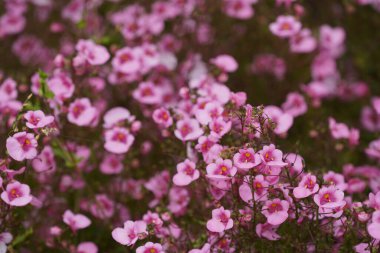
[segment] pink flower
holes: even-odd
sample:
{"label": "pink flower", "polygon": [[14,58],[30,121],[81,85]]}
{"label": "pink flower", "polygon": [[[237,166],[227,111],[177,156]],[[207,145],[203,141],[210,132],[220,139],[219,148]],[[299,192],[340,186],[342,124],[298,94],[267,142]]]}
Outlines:
{"label": "pink flower", "polygon": [[78,245],[76,253],[98,253],[98,247],[92,242],[83,242]]}
{"label": "pink flower", "polygon": [[330,117],[329,120],[329,127],[332,137],[336,139],[347,138],[349,137],[350,131],[349,133],[349,128],[343,123],[337,123],[334,119]]}
{"label": "pink flower", "polygon": [[333,28],[327,25],[323,25],[320,29],[320,42],[322,49],[326,50],[329,54],[335,57],[339,56],[343,53],[344,47],[345,36],[345,32],[342,28],[338,27],[339,28]]}
{"label": "pink flower", "polygon": [[89,209],[92,215],[100,219],[106,219],[111,217],[114,213],[115,207],[115,203],[105,194],[98,194],[95,196],[95,200],[94,202],[90,204]]}
{"label": "pink flower", "polygon": [[368,157],[373,158],[379,160],[380,160],[380,139],[378,139],[371,142],[370,141],[369,147],[365,149],[365,153],[366,153]]}
{"label": "pink flower", "polygon": [[238,63],[236,61],[232,56],[228,55],[220,55],[216,57],[211,59],[210,62],[215,65],[224,72],[234,72],[236,71],[238,67]]}
{"label": "pink flower", "polygon": [[276,147],[272,144],[268,145],[270,146],[265,145],[261,151],[259,151],[259,154],[261,158],[263,164],[267,165],[268,166],[278,166],[282,167],[287,165],[287,163],[283,162],[282,159],[283,154],[281,150],[274,148]]}
{"label": "pink flower", "polygon": [[315,193],[319,190],[319,186],[316,182],[316,177],[313,175],[309,174],[304,175],[299,184],[298,183],[298,187],[294,188],[293,193],[295,197],[299,199],[301,198],[305,198]]}
{"label": "pink flower", "polygon": [[[258,175],[254,177],[254,178],[251,183],[251,177],[247,176],[244,177],[244,181],[242,185],[239,188],[239,194],[243,201],[247,203],[252,204],[252,201],[266,201],[268,192],[269,183],[265,180],[263,175]],[[253,191],[254,195],[251,195]]]}
{"label": "pink flower", "polygon": [[211,245],[209,243],[205,243],[203,247],[200,249],[193,249],[188,252],[189,253],[210,253],[210,251]]}
{"label": "pink flower", "polygon": [[157,104],[161,102],[162,98],[162,91],[151,82],[141,82],[136,90],[133,91],[133,98],[140,102],[140,103],[147,104]]}
{"label": "pink flower", "polygon": [[7,183],[6,190],[1,193],[1,198],[3,201],[9,205],[14,206],[24,206],[28,204],[32,201],[33,197],[30,194],[30,188],[27,184],[22,184],[16,181],[13,182],[8,184]]}
{"label": "pink flower", "polygon": [[264,224],[259,223],[256,227],[256,234],[261,238],[265,238],[272,241],[278,240],[282,237],[276,233],[278,226],[274,226],[268,223],[264,223]]}
{"label": "pink flower", "polygon": [[129,220],[124,223],[124,227],[122,228],[115,228],[112,232],[112,236],[114,240],[123,245],[131,246],[131,245],[135,244],[137,240],[143,238],[148,235],[147,226],[146,222],[142,221],[133,221]]}
{"label": "pink flower", "polygon": [[166,128],[170,127],[173,123],[173,120],[171,116],[170,117],[170,113],[167,109],[163,108],[159,108],[154,111],[152,116],[154,121],[159,125],[165,128]]}
{"label": "pink flower", "polygon": [[284,38],[287,38],[292,36],[298,33],[301,29],[301,23],[296,20],[293,16],[278,16],[275,22],[270,24],[269,28],[271,32],[277,36]]}
{"label": "pink flower", "polygon": [[136,249],[136,253],[165,253],[165,252],[162,247],[162,245],[158,243],[148,242],[144,244],[146,245],[141,246]]}
{"label": "pink flower", "polygon": [[347,203],[343,200],[344,198],[344,192],[338,189],[334,186],[330,186],[328,187],[322,187],[318,193],[318,194],[314,195],[314,201],[319,207],[328,209],[332,209],[343,206]]}
{"label": "pink flower", "polygon": [[112,61],[112,65],[116,71],[121,72],[125,74],[133,74],[137,72],[138,72],[141,67],[140,59],[139,58],[138,53],[137,51],[133,49],[128,47],[124,47],[116,52],[116,54],[113,60]]}
{"label": "pink flower", "polygon": [[225,0],[225,11],[227,15],[234,18],[243,19],[247,19],[251,18],[254,14],[254,11],[251,5],[252,4],[258,2],[255,0]]}
{"label": "pink flower", "polygon": [[197,119],[202,125],[206,125],[210,123],[213,119],[216,119],[222,116],[224,109],[219,103],[213,102],[209,102],[204,105],[205,106],[199,105],[199,101],[198,100],[198,104],[200,108],[195,113],[195,115]]}
{"label": "pink flower", "polygon": [[87,98],[76,98],[75,101],[70,104],[69,108],[69,112],[67,116],[69,122],[70,122],[79,126],[89,126],[95,118],[97,113],[96,108],[92,106],[90,100]]}
{"label": "pink flower", "polygon": [[194,119],[182,119],[184,120],[179,120],[176,124],[176,129],[174,132],[175,136],[179,139],[183,141],[189,141],[194,140],[201,136],[203,134],[203,130],[200,126],[198,121]]}
{"label": "pink flower", "polygon": [[70,77],[62,73],[55,75],[47,81],[47,83],[50,89],[54,94],[56,99],[60,101],[64,101],[64,100],[69,98],[73,95],[75,88],[75,87]]}
{"label": "pink flower", "polygon": [[231,121],[227,121],[227,122],[221,117],[218,118],[209,123],[209,127],[212,132],[210,133],[212,133],[220,137],[220,138],[231,130],[232,123]]}
{"label": "pink flower", "polygon": [[185,161],[178,164],[177,167],[177,174],[173,176],[173,181],[175,185],[180,186],[185,186],[198,179],[200,175],[199,170],[196,169],[196,164],[188,159],[185,160]]}
{"label": "pink flower", "polygon": [[129,149],[133,143],[135,138],[134,137],[126,128],[120,127],[115,127],[112,129],[110,129],[105,132],[105,141],[104,148],[108,151],[112,153],[118,154],[122,154],[128,152]]}
{"label": "pink flower", "polygon": [[234,164],[236,167],[246,172],[250,169],[254,167],[255,167],[261,163],[261,159],[259,155],[255,153],[253,149],[251,148],[247,148],[249,149],[241,149],[240,148],[239,153],[236,153],[233,158]]}
{"label": "pink flower", "polygon": [[37,155],[37,149],[36,149],[38,145],[37,141],[32,133],[20,132],[15,134],[11,137],[8,137],[6,143],[7,150],[9,154],[14,160],[18,161],[22,161],[26,159],[32,159],[36,157]]}
{"label": "pink flower", "polygon": [[285,112],[284,112],[279,108],[275,106],[266,106],[264,109],[265,114],[276,124],[274,131],[275,133],[279,135],[284,134],[288,131],[293,124],[293,116]]}
{"label": "pink flower", "polygon": [[89,226],[90,226],[91,222],[92,221],[85,216],[81,214],[75,214],[71,211],[70,210],[66,210],[63,215],[63,219],[64,223],[68,225],[74,231],[81,229],[83,229]]}
{"label": "pink flower", "polygon": [[125,121],[130,122],[134,120],[135,118],[136,117],[132,116],[130,112],[126,109],[122,107],[115,107],[107,111],[103,117],[104,123],[103,127],[106,128],[110,128],[118,125],[125,122]]}
{"label": "pink flower", "polygon": [[27,119],[26,126],[31,129],[42,128],[50,124],[54,121],[54,117],[52,116],[45,116],[44,112],[40,110],[36,110],[38,111],[28,111],[28,112],[24,114],[24,119]]}
{"label": "pink flower", "polygon": [[311,35],[311,31],[310,30],[305,28],[301,30],[301,31],[294,35],[290,38],[290,50],[295,53],[308,53],[314,51],[317,45],[316,39]]}
{"label": "pink flower", "polygon": [[103,159],[100,165],[100,171],[104,174],[110,175],[114,174],[118,174],[122,171],[124,167],[122,161],[123,157],[119,155],[111,154],[107,154]]}
{"label": "pink flower", "polygon": [[78,54],[74,60],[77,58],[80,58],[92,65],[101,65],[105,63],[109,60],[110,56],[106,48],[100,45],[95,44],[92,40],[79,40],[77,44],[76,45],[76,49],[78,52]]}
{"label": "pink flower", "polygon": [[53,172],[56,168],[56,164],[55,162],[53,149],[49,146],[45,146],[38,156],[32,160],[32,165],[35,171],[38,172],[49,172],[49,171]]}
{"label": "pink flower", "polygon": [[337,188],[342,191],[344,191],[347,189],[347,185],[345,182],[344,176],[342,174],[336,173],[332,171],[329,171],[329,172],[323,175],[323,179],[326,183],[330,185],[334,185]]}
{"label": "pink flower", "polygon": [[300,93],[296,92],[292,92],[287,95],[287,97],[286,101],[282,104],[282,108],[285,113],[289,114],[294,117],[297,117],[306,113],[308,108],[304,98]]}
{"label": "pink flower", "polygon": [[276,198],[276,199],[266,201],[264,207],[263,205],[262,214],[267,218],[267,222],[272,225],[275,226],[282,224],[288,217],[288,214],[289,204],[287,201]]}
{"label": "pink flower", "polygon": [[16,99],[18,95],[17,87],[17,83],[12,79],[10,78],[8,78],[4,80],[0,87],[0,101],[3,102],[10,101]]}
{"label": "pink flower", "polygon": [[374,239],[379,240],[380,240],[380,211],[375,211],[372,215],[372,222],[367,226],[367,230],[368,232]]}
{"label": "pink flower", "polygon": [[377,210],[380,210],[380,191],[375,194],[371,192],[370,194],[369,192],[369,206]]}
{"label": "pink flower", "polygon": [[217,232],[219,233],[232,228],[233,226],[233,221],[231,218],[231,211],[229,210],[225,210],[224,207],[220,207],[220,208],[212,210],[212,219],[208,220],[207,225],[207,229],[212,232]]}
{"label": "pink flower", "polygon": [[210,164],[206,166],[207,173],[206,177],[209,179],[211,184],[219,189],[226,189],[230,188],[230,184],[232,177],[234,177],[237,172],[237,168],[232,165],[232,161],[228,159],[224,160],[222,158],[218,158],[215,162]]}

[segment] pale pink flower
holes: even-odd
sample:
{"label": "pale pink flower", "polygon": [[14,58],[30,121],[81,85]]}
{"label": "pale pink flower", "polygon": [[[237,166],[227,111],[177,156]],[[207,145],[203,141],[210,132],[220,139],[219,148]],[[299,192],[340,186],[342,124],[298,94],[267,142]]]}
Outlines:
{"label": "pale pink flower", "polygon": [[94,216],[100,219],[104,219],[109,218],[114,214],[115,208],[115,203],[105,194],[97,194],[95,197],[95,202],[90,204],[89,210],[92,214]]}
{"label": "pale pink flower", "polygon": [[220,55],[216,57],[211,59],[210,62],[215,65],[224,72],[234,72],[236,71],[238,67],[238,63],[236,61],[232,56],[228,55]]}
{"label": "pale pink flower", "polygon": [[128,129],[121,127],[115,127],[113,128],[105,131],[105,141],[104,148],[108,151],[112,153],[118,154],[122,154],[128,152],[129,149],[133,143],[135,138],[128,130]]}
{"label": "pale pink flower", "polygon": [[69,122],[70,122],[79,126],[89,126],[95,118],[97,113],[96,108],[92,106],[91,101],[87,98],[76,98],[70,105],[68,110],[69,110],[67,117]]}
{"label": "pale pink flower", "polygon": [[[243,201],[247,203],[252,204],[252,201],[266,201],[268,192],[269,183],[265,180],[263,175],[256,175],[251,182],[251,177],[247,176],[244,177],[244,181],[242,185],[239,188],[239,194]],[[254,194],[253,196],[252,194],[252,190]]]}
{"label": "pale pink flower", "polygon": [[290,38],[290,50],[295,53],[308,53],[314,51],[317,45],[317,41],[316,40],[312,35],[310,30],[306,28],[301,30],[301,31],[294,35]]}
{"label": "pale pink flower", "polygon": [[368,232],[374,239],[379,240],[380,240],[380,211],[375,211],[372,215],[372,222],[367,226],[367,230]]}
{"label": "pale pink flower", "polygon": [[116,52],[116,54],[112,61],[112,65],[114,69],[120,72],[127,74],[131,74],[135,73],[139,71],[141,67],[141,63],[137,51],[133,49],[128,47],[124,47]]}
{"label": "pale pink flower", "polygon": [[107,154],[103,159],[100,165],[100,171],[104,174],[110,175],[114,174],[118,174],[122,171],[124,167],[122,162],[123,158],[122,156],[113,154]]}
{"label": "pale pink flower", "polygon": [[168,110],[164,108],[159,108],[154,111],[152,116],[154,121],[159,125],[165,128],[166,128],[170,127],[173,123],[173,120]]}
{"label": "pale pink flower", "polygon": [[75,47],[79,54],[75,57],[77,58],[81,58],[83,59],[91,65],[101,65],[105,63],[109,60],[110,56],[106,48],[100,45],[95,44],[92,40],[81,40],[83,39],[79,40]]}
{"label": "pale pink flower", "polygon": [[289,215],[288,214],[289,204],[287,201],[276,198],[276,199],[266,201],[264,207],[263,205],[262,214],[267,218],[267,222],[272,225],[275,226],[282,224],[287,219]]}
{"label": "pale pink flower", "polygon": [[231,130],[232,123],[231,121],[227,121],[227,123],[222,117],[218,117],[220,118],[215,119],[209,123],[209,127],[211,131],[211,133],[220,137],[220,138],[226,134]]}
{"label": "pale pink flower", "polygon": [[247,148],[249,149],[240,149],[238,153],[235,154],[233,158],[234,164],[236,167],[246,172],[250,169],[255,167],[261,163],[261,159],[259,155],[255,153],[253,149],[251,148]]}
{"label": "pale pink flower", "polygon": [[140,103],[147,104],[157,104],[161,102],[162,100],[162,91],[151,82],[141,82],[137,88],[133,92],[133,98],[140,102]]}
{"label": "pale pink flower", "polygon": [[300,93],[296,92],[290,92],[292,93],[288,93],[286,100],[281,106],[284,112],[294,117],[297,117],[306,113],[308,108],[304,98]]}
{"label": "pale pink flower", "polygon": [[148,235],[147,226],[146,222],[142,221],[133,221],[129,220],[124,223],[124,227],[122,228],[115,228],[112,232],[112,236],[114,240],[123,245],[131,246],[132,245],[136,243],[138,239],[141,239]]}
{"label": "pale pink flower", "polygon": [[125,121],[129,122],[133,121],[135,117],[131,115],[131,113],[126,108],[120,107],[114,107],[106,112],[103,117],[104,123],[103,127],[106,128],[110,128],[118,125],[125,122]]}
{"label": "pale pink flower", "polygon": [[332,137],[336,139],[347,138],[348,138],[350,133],[349,129],[346,124],[342,123],[337,123],[331,116],[329,119],[329,127]]}
{"label": "pale pink flower", "polygon": [[269,27],[270,31],[277,36],[284,38],[290,37],[296,34],[300,31],[302,26],[300,22],[296,20],[293,16],[278,16],[275,22],[271,23]]}
{"label": "pale pink flower", "polygon": [[70,77],[62,73],[53,76],[52,78],[48,79],[47,83],[50,90],[54,93],[55,97],[58,101],[63,101],[69,98],[73,95],[75,88],[74,84]]}
{"label": "pale pink flower", "polygon": [[225,11],[227,15],[234,18],[243,19],[243,20],[251,18],[254,14],[254,10],[251,5],[257,2],[257,0],[226,0],[224,1],[225,7]]}
{"label": "pale pink flower", "polygon": [[323,179],[326,183],[330,185],[334,185],[337,188],[342,191],[345,191],[347,188],[347,183],[345,183],[345,180],[343,175],[332,171],[329,171],[329,172],[323,175]]}
{"label": "pale pink flower", "polygon": [[141,246],[136,249],[136,253],[165,253],[161,244],[158,243],[148,242]]}
{"label": "pale pink flower", "polygon": [[10,78],[8,78],[4,80],[0,87],[0,101],[3,102],[4,102],[16,99],[18,95],[17,87],[17,83],[12,79]]}
{"label": "pale pink flower", "polygon": [[45,146],[42,150],[37,157],[32,160],[32,165],[35,171],[38,172],[42,172],[55,171],[56,167],[56,162],[55,162],[53,149],[49,146]]}
{"label": "pale pink flower", "polygon": [[335,57],[339,56],[343,53],[344,49],[344,45],[345,37],[346,37],[344,29],[340,27],[334,28],[331,27],[327,25],[323,25],[320,29],[320,42],[322,49],[326,51],[331,55]]}
{"label": "pale pink flower", "polygon": [[207,104],[200,108],[201,109],[196,110],[195,115],[197,119],[202,125],[206,125],[210,123],[211,121],[220,117],[221,116],[222,116],[224,109],[219,103],[213,102],[208,102]]}
{"label": "pale pink flower", "polygon": [[340,190],[334,186],[330,186],[328,187],[322,187],[317,194],[314,195],[314,202],[321,208],[332,209],[340,207],[345,205],[346,203],[344,200],[344,195],[343,191]]}
{"label": "pale pink flower", "polygon": [[24,114],[24,119],[27,119],[26,126],[31,129],[42,128],[50,124],[54,121],[54,117],[52,116],[45,116],[44,112],[40,110],[36,110],[38,111],[29,111]]}
{"label": "pale pink flower", "polygon": [[222,189],[226,189],[230,188],[231,184],[232,177],[234,177],[237,172],[237,168],[232,165],[232,161],[228,159],[223,160],[222,158],[218,158],[215,162],[210,164],[206,166],[207,173],[206,177],[208,178],[211,184],[217,188]]}
{"label": "pale pink flower", "polygon": [[278,226],[274,226],[268,223],[264,223],[264,224],[259,223],[256,227],[256,233],[260,238],[264,238],[273,241],[279,240],[282,237],[276,233]]}
{"label": "pale pink flower", "polygon": [[284,134],[288,131],[293,124],[293,116],[287,113],[282,111],[281,109],[276,106],[267,106],[264,108],[264,112],[276,125],[274,131],[275,133],[279,135]]}
{"label": "pale pink flower", "polygon": [[276,147],[272,144],[268,145],[270,146],[265,145],[261,151],[259,151],[259,154],[261,158],[263,164],[267,165],[268,166],[278,166],[282,167],[287,165],[287,163],[283,162],[282,159],[283,154],[281,150],[274,148]]}
{"label": "pale pink flower", "polygon": [[371,142],[370,141],[369,147],[365,149],[365,153],[366,153],[368,157],[376,159],[380,161],[380,139],[378,139]]}
{"label": "pale pink flower", "polygon": [[71,211],[70,210],[66,210],[63,215],[63,219],[64,223],[68,225],[74,231],[81,229],[83,229],[91,225],[91,220],[89,219],[85,216],[81,214],[75,214]]}
{"label": "pale pink flower", "polygon": [[186,208],[191,200],[189,192],[186,188],[182,187],[172,187],[169,192],[169,197],[170,201],[168,207],[168,208],[173,214],[178,215],[182,215],[186,213]]}
{"label": "pale pink flower", "polygon": [[209,243],[205,243],[201,249],[193,249],[188,252],[189,253],[210,253],[210,251],[211,245]]}
{"label": "pale pink flower", "polygon": [[181,119],[183,120],[179,120],[176,124],[176,129],[174,132],[175,136],[179,139],[183,141],[189,141],[194,140],[201,136],[204,132],[200,126],[198,121],[195,119]]}
{"label": "pale pink flower", "polygon": [[173,176],[173,181],[175,185],[181,186],[185,186],[198,179],[200,175],[199,170],[196,169],[196,164],[188,159],[184,160],[186,161],[177,164],[177,174]]}
{"label": "pale pink flower", "polygon": [[9,205],[14,206],[24,206],[28,204],[32,201],[33,197],[30,194],[30,188],[27,184],[22,184],[16,181],[10,183],[6,185],[6,190],[1,193],[1,199],[6,203]]}
{"label": "pale pink flower", "polygon": [[36,149],[38,145],[37,141],[32,133],[20,132],[15,134],[11,137],[8,137],[6,142],[6,146],[8,153],[14,160],[18,161],[22,161],[26,159],[32,159],[36,157],[37,155],[37,149]]}
{"label": "pale pink flower", "polygon": [[319,190],[319,186],[316,181],[316,176],[313,175],[309,173],[303,176],[300,182],[296,188],[294,188],[293,193],[295,197],[299,199],[301,198],[305,198],[313,194],[314,194]]}
{"label": "pale pink flower", "polygon": [[83,242],[78,245],[78,246],[75,253],[98,253],[98,248],[96,244],[92,242]]}
{"label": "pale pink flower", "polygon": [[212,232],[217,232],[219,233],[232,228],[233,226],[233,221],[231,218],[231,211],[229,210],[225,210],[224,207],[220,207],[220,208],[212,210],[212,219],[208,220],[207,225],[207,229]]}

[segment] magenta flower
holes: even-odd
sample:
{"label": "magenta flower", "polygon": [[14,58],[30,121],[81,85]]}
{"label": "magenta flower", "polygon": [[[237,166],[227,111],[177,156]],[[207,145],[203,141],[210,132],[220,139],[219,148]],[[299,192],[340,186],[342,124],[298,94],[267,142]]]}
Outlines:
{"label": "magenta flower", "polygon": [[71,211],[70,210],[66,210],[63,215],[63,219],[64,223],[68,225],[74,231],[81,229],[83,229],[91,225],[91,220],[85,216],[81,214],[75,214]]}
{"label": "magenta flower", "polygon": [[[245,175],[243,184],[239,187],[239,194],[243,201],[247,203],[252,204],[252,201],[266,201],[267,199],[269,183],[265,180],[263,175],[258,175],[253,178],[251,185],[250,177]],[[252,193],[253,191],[254,195],[252,197]]]}
{"label": "magenta flower", "polygon": [[344,192],[338,189],[334,186],[330,186],[328,187],[322,187],[318,193],[318,194],[314,195],[314,201],[319,207],[331,209],[343,206],[347,203],[343,200],[344,198]]}
{"label": "magenta flower", "polygon": [[180,186],[185,186],[198,179],[200,175],[199,170],[196,169],[196,164],[188,159],[185,160],[185,161],[178,164],[177,167],[177,174],[173,176],[173,181],[175,185]]}
{"label": "magenta flower", "polygon": [[80,58],[80,61],[84,61],[89,63],[91,65],[101,65],[105,63],[109,60],[110,56],[106,48],[100,45],[95,44],[92,40],[79,40],[75,47],[78,52],[78,54],[74,59]]}
{"label": "magenta flower", "polygon": [[129,220],[124,223],[124,227],[122,228],[115,228],[112,232],[112,236],[114,240],[123,245],[131,246],[131,245],[135,244],[138,239],[141,239],[148,235],[147,226],[147,224],[143,221],[133,221]]}
{"label": "magenta flower", "polygon": [[259,155],[255,153],[253,149],[251,148],[247,148],[249,149],[241,149],[240,148],[239,153],[236,153],[233,158],[234,164],[236,167],[246,172],[250,169],[255,167],[261,163],[261,159]]}
{"label": "magenta flower", "polygon": [[36,110],[38,111],[29,111],[24,114],[24,119],[27,119],[26,126],[31,129],[42,128],[50,124],[54,121],[54,117],[52,116],[45,116],[44,112],[40,110]]}
{"label": "magenta flower", "polygon": [[302,26],[300,22],[296,20],[293,16],[278,16],[275,22],[270,24],[269,28],[271,32],[275,35],[279,37],[286,38],[290,37],[296,34],[300,31]]}
{"label": "magenta flower", "polygon": [[183,120],[179,120],[176,124],[176,129],[174,132],[175,136],[179,139],[183,141],[189,141],[194,140],[201,136],[204,132],[200,126],[198,121],[195,119],[181,119]]}
{"label": "magenta flower", "polygon": [[212,219],[208,220],[207,225],[207,229],[212,232],[216,232],[219,233],[232,228],[233,226],[233,221],[231,218],[231,211],[229,210],[225,210],[224,207],[220,207],[220,208],[212,210]]}
{"label": "magenta flower", "polygon": [[222,158],[218,158],[215,162],[210,164],[206,166],[207,173],[206,177],[209,179],[211,184],[220,189],[226,189],[230,188],[230,182],[237,172],[237,168],[232,165],[232,161],[228,159],[223,160]]}
{"label": "magenta flower", "polygon": [[294,188],[293,193],[295,197],[299,199],[301,198],[305,198],[315,193],[319,190],[319,186],[316,182],[316,177],[310,173],[303,176],[299,184],[298,183],[298,187]]}
{"label": "magenta flower", "polygon": [[128,152],[129,149],[133,143],[135,138],[134,137],[126,128],[120,127],[115,127],[115,128],[107,130],[105,133],[105,141],[104,148],[108,151],[112,153],[118,154],[122,154]]}
{"label": "magenta flower", "polygon": [[165,253],[161,244],[158,243],[148,242],[144,244],[146,245],[141,246],[136,249],[136,253]]}
{"label": "magenta flower", "polygon": [[47,172],[51,171],[51,172],[55,171],[56,167],[56,162],[55,162],[53,149],[49,146],[45,146],[38,156],[32,160],[32,165],[35,171],[38,172]]}
{"label": "magenta flower", "polygon": [[33,197],[30,194],[30,188],[27,184],[22,184],[16,181],[15,181],[11,183],[10,183],[6,186],[6,190],[1,193],[1,199],[6,203],[9,205],[14,206],[24,206],[28,204],[32,201]]}
{"label": "magenta flower", "polygon": [[36,157],[37,155],[37,149],[36,149],[38,145],[37,141],[32,133],[20,132],[15,134],[11,137],[8,137],[6,143],[6,147],[9,154],[14,160],[18,161],[22,161],[26,159],[32,159]]}
{"label": "magenta flower", "polygon": [[92,106],[90,100],[87,98],[76,98],[75,101],[70,104],[69,108],[69,112],[67,116],[69,122],[70,122],[79,126],[89,126],[95,118],[96,116],[96,108]]}
{"label": "magenta flower", "polygon": [[275,226],[282,224],[288,217],[289,202],[277,198],[275,199],[266,201],[264,207],[263,205],[262,214],[267,218],[267,222],[272,225]]}
{"label": "magenta flower", "polygon": [[98,248],[96,244],[92,242],[83,242],[78,245],[76,253],[98,253]]}
{"label": "magenta flower", "polygon": [[112,61],[112,65],[114,69],[120,72],[127,74],[133,74],[137,72],[138,72],[141,67],[140,58],[139,60],[138,52],[134,49],[128,47],[124,47],[116,52],[116,54]]}
{"label": "magenta flower", "polygon": [[168,110],[164,108],[159,108],[154,111],[152,116],[154,121],[159,125],[165,128],[166,128],[170,127],[173,123],[173,120]]}

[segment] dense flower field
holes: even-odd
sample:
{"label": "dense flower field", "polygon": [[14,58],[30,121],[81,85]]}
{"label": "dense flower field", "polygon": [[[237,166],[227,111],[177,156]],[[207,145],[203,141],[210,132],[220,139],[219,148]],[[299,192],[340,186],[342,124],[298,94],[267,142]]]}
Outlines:
{"label": "dense flower field", "polygon": [[37,253],[41,252],[100,253],[134,252],[141,253],[185,252],[192,253],[243,252],[343,252],[374,253],[380,251],[380,134],[380,0],[153,0],[2,0],[0,7],[0,253]]}

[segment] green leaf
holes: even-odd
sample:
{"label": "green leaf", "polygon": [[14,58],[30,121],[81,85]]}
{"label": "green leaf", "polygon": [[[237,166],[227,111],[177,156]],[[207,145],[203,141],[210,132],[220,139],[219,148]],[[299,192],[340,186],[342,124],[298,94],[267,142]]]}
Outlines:
{"label": "green leaf", "polygon": [[46,81],[48,77],[47,73],[41,70],[38,71],[39,75],[40,81],[41,86],[39,90],[39,94],[43,97],[49,99],[50,99],[54,98],[54,94],[50,89],[47,84],[47,81]]}
{"label": "green leaf", "polygon": [[27,237],[31,236],[33,233],[33,228],[28,228],[24,233],[17,236],[12,242],[11,246],[13,247],[23,242],[27,239]]}

